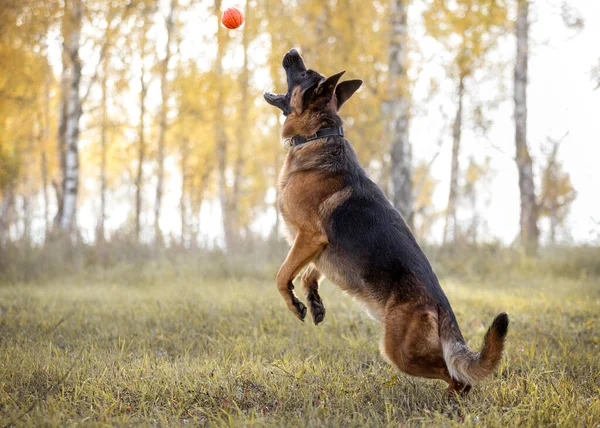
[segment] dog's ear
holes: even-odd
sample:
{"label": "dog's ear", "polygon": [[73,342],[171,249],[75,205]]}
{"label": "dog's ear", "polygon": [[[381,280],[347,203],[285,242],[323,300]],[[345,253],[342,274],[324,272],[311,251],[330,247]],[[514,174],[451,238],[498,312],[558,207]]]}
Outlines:
{"label": "dog's ear", "polygon": [[313,98],[313,94],[314,95],[316,90],[319,86],[319,82],[315,82],[312,86],[305,90],[302,96],[302,110],[306,109]]}
{"label": "dog's ear", "polygon": [[344,81],[338,84],[335,89],[335,92],[337,100],[337,109],[339,110],[344,103],[359,89],[363,82],[361,79],[357,79],[350,80]]}
{"label": "dog's ear", "polygon": [[283,114],[287,116],[290,112],[290,107],[289,98],[284,94],[274,94],[270,92],[264,93],[264,98],[269,104],[274,106],[282,110]]}
{"label": "dog's ear", "polygon": [[337,83],[341,77],[345,72],[345,70],[329,77],[320,83],[314,91],[312,99],[315,100],[323,100],[327,102],[331,99],[334,93]]}

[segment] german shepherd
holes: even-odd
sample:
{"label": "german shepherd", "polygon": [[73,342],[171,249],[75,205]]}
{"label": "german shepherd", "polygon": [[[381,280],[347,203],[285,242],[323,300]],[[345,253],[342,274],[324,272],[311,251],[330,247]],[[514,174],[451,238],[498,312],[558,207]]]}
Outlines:
{"label": "german shepherd", "polygon": [[497,315],[485,335],[481,352],[475,352],[466,345],[452,309],[428,261],[402,216],[389,202],[380,188],[368,178],[349,142],[344,138],[339,109],[362,84],[362,80],[349,80],[338,83],[344,71],[328,77],[306,67],[303,59],[296,49],[292,49],[283,56],[283,67],[286,73],[288,88],[285,94],[264,93],[264,97],[268,103],[282,110],[286,117],[281,134],[289,148],[278,182],[279,196],[278,205],[287,228],[287,238],[292,247],[277,275],[277,287],[287,306],[298,319],[304,321],[308,309],[295,295],[293,281],[303,268],[308,266],[300,279],[314,324],[322,323],[326,310],[318,291],[320,280],[325,276],[342,289],[363,303],[370,315],[381,323],[384,330],[381,351],[385,359],[399,370],[413,376],[441,379],[448,383],[450,392],[468,392],[473,384],[492,373],[501,359],[509,321],[507,313]]}

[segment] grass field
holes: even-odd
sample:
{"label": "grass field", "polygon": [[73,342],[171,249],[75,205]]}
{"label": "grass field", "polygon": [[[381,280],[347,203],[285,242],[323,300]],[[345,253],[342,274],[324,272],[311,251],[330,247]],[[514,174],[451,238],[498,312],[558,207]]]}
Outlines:
{"label": "grass field", "polygon": [[445,397],[445,383],[396,375],[378,354],[379,328],[354,301],[326,282],[322,295],[328,310],[324,324],[301,323],[284,307],[273,281],[198,278],[182,269],[155,267],[117,267],[105,273],[39,283],[0,286],[0,425],[141,425],[400,426],[600,426],[600,281],[596,279],[508,278],[503,272],[488,280],[442,278],[442,284],[453,306],[468,344],[478,347],[489,322],[503,309],[512,316],[506,354],[496,374],[474,388],[471,394],[458,400]]}

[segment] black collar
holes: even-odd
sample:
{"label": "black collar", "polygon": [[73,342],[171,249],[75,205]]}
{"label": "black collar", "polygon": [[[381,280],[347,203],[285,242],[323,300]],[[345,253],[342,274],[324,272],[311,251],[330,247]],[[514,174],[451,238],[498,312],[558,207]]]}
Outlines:
{"label": "black collar", "polygon": [[297,135],[287,139],[283,143],[287,151],[292,147],[300,146],[301,145],[314,140],[331,136],[344,136],[344,132],[342,127],[328,127],[319,129],[315,134],[305,137]]}

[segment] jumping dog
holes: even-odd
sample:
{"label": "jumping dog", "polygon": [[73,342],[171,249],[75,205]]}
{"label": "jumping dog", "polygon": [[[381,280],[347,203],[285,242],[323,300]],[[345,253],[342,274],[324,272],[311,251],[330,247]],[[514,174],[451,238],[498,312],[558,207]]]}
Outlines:
{"label": "jumping dog", "polygon": [[371,316],[381,322],[384,332],[380,350],[385,359],[397,369],[410,375],[444,380],[449,384],[448,391],[468,392],[473,384],[492,373],[501,359],[509,322],[507,313],[497,315],[485,335],[481,352],[475,352],[466,345],[452,309],[430,264],[401,215],[389,202],[380,188],[366,176],[351,145],[344,137],[339,109],[361,86],[362,80],[339,81],[344,71],[328,77],[306,67],[303,59],[296,49],[292,49],[282,58],[288,86],[286,94],[265,93],[264,98],[270,104],[281,109],[286,117],[281,133],[289,150],[278,179],[279,207],[287,229],[287,238],[292,247],[277,275],[277,287],[287,306],[298,319],[304,321],[308,309],[295,295],[293,281],[303,268],[308,266],[301,278],[302,287],[314,324],[322,323],[326,310],[319,294],[319,281],[325,276],[343,290],[363,303]]}

